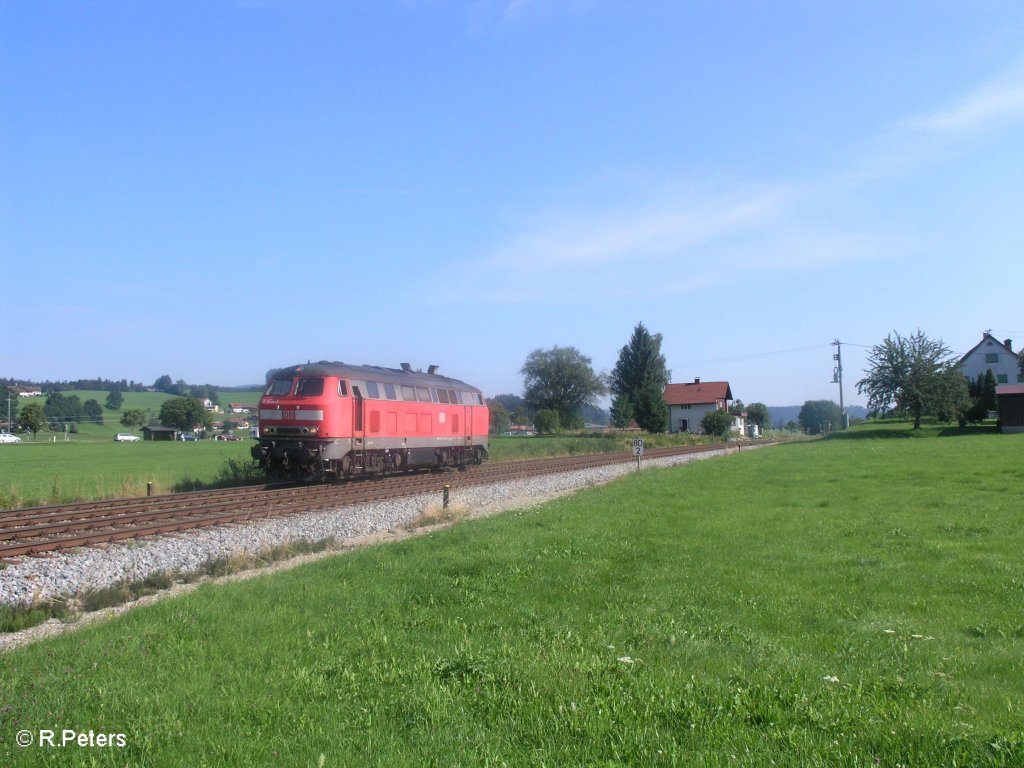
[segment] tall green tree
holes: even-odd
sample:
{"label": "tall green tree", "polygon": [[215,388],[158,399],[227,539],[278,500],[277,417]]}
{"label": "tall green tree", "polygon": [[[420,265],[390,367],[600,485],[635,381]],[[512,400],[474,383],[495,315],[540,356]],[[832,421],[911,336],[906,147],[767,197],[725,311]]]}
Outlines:
{"label": "tall green tree", "polygon": [[161,406],[159,417],[160,423],[166,427],[172,427],[181,431],[191,431],[197,428],[209,428],[212,424],[212,418],[199,399],[187,397],[174,397],[165,401]]}
{"label": "tall green tree", "polygon": [[746,406],[747,420],[763,429],[767,429],[771,427],[771,416],[767,405],[760,402],[756,402]]}
{"label": "tall green tree", "polygon": [[117,410],[121,408],[124,399],[120,390],[111,390],[108,395],[105,402],[105,408],[112,410]]}
{"label": "tall green tree", "polygon": [[613,406],[621,419],[631,410],[631,415],[641,429],[652,433],[663,432],[668,428],[668,407],[664,400],[664,390],[670,379],[665,357],[661,352],[662,335],[650,333],[641,321],[635,328],[628,344],[621,348],[618,359],[609,380],[609,388],[614,397]]}
{"label": "tall green tree", "polygon": [[553,410],[558,413],[560,426],[569,428],[583,424],[578,411],[583,404],[593,402],[597,396],[607,393],[607,388],[601,378],[592,370],[591,359],[573,347],[555,347],[548,350],[536,349],[529,354],[521,370],[524,377],[523,397],[531,411]]}
{"label": "tall green tree", "polygon": [[507,410],[500,401],[493,400],[488,400],[489,414],[489,434],[501,434],[509,430],[510,418]]}
{"label": "tall green tree", "polygon": [[611,422],[614,427],[622,429],[628,427],[633,420],[634,416],[634,409],[633,404],[626,395],[617,395],[612,399],[610,411]]}
{"label": "tall green tree", "polygon": [[944,420],[955,417],[967,407],[967,383],[957,367],[957,359],[941,339],[932,339],[920,330],[904,338],[894,331],[882,343],[872,347],[868,357],[867,375],[856,384],[858,392],[868,394],[868,407],[913,417],[914,429],[919,429],[923,415],[934,415]]}
{"label": "tall green tree", "polygon": [[62,392],[53,392],[47,397],[44,407],[44,411],[48,419],[53,423],[64,423],[81,421],[83,414],[81,399],[76,395],[65,396]]}
{"label": "tall green tree", "polygon": [[842,421],[842,411],[836,402],[829,400],[817,400],[813,401],[806,401],[801,408],[798,417],[799,425],[810,434],[822,434],[840,429]]}
{"label": "tall green tree", "polygon": [[88,399],[82,406],[82,411],[84,419],[91,423],[104,424],[103,409],[96,399]]}
{"label": "tall green tree", "polygon": [[31,402],[23,407],[17,419],[17,423],[21,429],[32,433],[34,439],[39,431],[45,428],[48,423],[48,419],[45,413],[44,406],[37,402]]}
{"label": "tall green tree", "polygon": [[131,430],[140,428],[145,425],[147,417],[145,410],[136,408],[134,409],[127,409],[123,412],[119,423],[126,428]]}

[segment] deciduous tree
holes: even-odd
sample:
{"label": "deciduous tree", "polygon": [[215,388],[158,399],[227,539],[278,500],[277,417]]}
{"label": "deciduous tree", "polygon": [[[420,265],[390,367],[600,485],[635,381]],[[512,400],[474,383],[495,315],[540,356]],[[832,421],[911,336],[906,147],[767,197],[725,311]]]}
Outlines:
{"label": "deciduous tree", "polygon": [[104,424],[103,410],[99,403],[96,399],[88,399],[82,406],[83,417],[91,423]]}
{"label": "deciduous tree", "polygon": [[915,430],[920,428],[922,416],[929,414],[944,420],[957,417],[967,406],[967,382],[956,367],[957,360],[941,339],[933,340],[919,330],[908,337],[903,337],[895,331],[880,344],[873,347],[869,353],[867,375],[857,383],[857,391],[868,395],[868,407],[908,415],[913,418]]}
{"label": "deciduous tree", "polygon": [[159,417],[160,423],[167,427],[172,427],[181,431],[191,431],[196,428],[206,428],[212,425],[212,418],[199,399],[186,397],[176,397],[166,400],[161,406]]}
{"label": "deciduous tree", "polygon": [[37,433],[47,426],[48,420],[43,405],[37,402],[33,402],[25,405],[18,416],[17,423],[21,429],[32,433],[34,439]]}
{"label": "deciduous tree", "polygon": [[555,347],[548,350],[537,349],[530,353],[521,370],[524,377],[523,398],[533,411],[553,410],[558,413],[561,426],[570,427],[581,423],[578,411],[583,404],[593,401],[597,396],[605,393],[607,389],[600,376],[594,373],[590,359],[573,347]]}
{"label": "deciduous tree", "polygon": [[130,430],[140,428],[146,424],[146,412],[142,409],[126,409],[122,415],[119,423],[126,428]]}
{"label": "deciduous tree", "polygon": [[829,400],[816,400],[814,401],[806,401],[801,408],[798,416],[798,420],[802,428],[810,434],[822,434],[839,429],[841,425],[842,411],[836,402]]}
{"label": "deciduous tree", "polygon": [[767,404],[756,402],[746,406],[747,420],[763,429],[767,429],[772,426],[770,413]]}

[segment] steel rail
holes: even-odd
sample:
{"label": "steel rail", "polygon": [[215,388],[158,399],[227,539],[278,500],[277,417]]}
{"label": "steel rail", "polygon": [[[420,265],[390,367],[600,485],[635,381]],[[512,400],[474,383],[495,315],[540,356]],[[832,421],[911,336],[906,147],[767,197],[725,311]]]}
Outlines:
{"label": "steel rail", "polygon": [[[444,486],[464,487],[632,462],[633,457],[616,453],[582,455],[491,464],[446,473],[442,476],[435,472],[385,477],[374,482],[293,486],[266,486],[119,499],[0,511],[0,560],[72,548],[311,511],[333,509],[356,504],[441,491]],[[739,450],[738,444],[714,444],[646,450],[646,459],[725,450]]]}

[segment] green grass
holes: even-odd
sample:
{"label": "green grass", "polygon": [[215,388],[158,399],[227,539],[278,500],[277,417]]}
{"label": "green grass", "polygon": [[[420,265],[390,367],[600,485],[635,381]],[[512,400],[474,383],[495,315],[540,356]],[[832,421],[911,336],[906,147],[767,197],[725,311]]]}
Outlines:
{"label": "green grass", "polygon": [[[622,765],[1010,766],[1024,764],[1024,527],[1020,522],[1024,437],[990,435],[944,438],[934,429],[922,439],[845,438],[789,445],[666,470],[647,469],[614,484],[532,509],[465,523],[433,535],[338,557],[243,583],[206,587],[109,622],[0,656],[0,763],[25,764],[194,765]],[[125,733],[126,748],[18,749],[12,735],[21,728]]]}
{"label": "green grass", "polygon": [[218,441],[116,443],[112,441],[99,443],[80,442],[30,443],[4,446],[0,456],[0,509],[84,500],[146,495],[148,482],[152,482],[154,494],[215,486],[224,479],[233,461],[237,465],[251,464],[250,448],[253,441],[222,442]]}

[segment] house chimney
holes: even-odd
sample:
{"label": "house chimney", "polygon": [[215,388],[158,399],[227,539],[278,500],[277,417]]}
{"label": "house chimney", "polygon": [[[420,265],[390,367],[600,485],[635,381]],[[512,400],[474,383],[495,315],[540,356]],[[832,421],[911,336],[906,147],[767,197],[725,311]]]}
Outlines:
{"label": "house chimney", "polygon": [[401,368],[403,371],[410,372],[411,370],[411,364],[406,362],[402,362],[404,363],[401,363]]}
{"label": "house chimney", "polygon": [[700,384],[701,380],[700,377],[695,377],[694,382],[694,384]]}
{"label": "house chimney", "polygon": [[1011,352],[1013,351],[1012,348],[1012,340],[1007,338],[1004,342],[1005,347]]}

